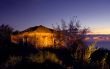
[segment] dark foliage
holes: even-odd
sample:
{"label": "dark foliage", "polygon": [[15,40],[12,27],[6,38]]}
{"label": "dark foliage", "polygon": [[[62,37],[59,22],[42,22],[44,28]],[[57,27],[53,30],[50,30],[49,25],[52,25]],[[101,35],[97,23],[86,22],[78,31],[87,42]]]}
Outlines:
{"label": "dark foliage", "polygon": [[97,61],[101,61],[104,57],[105,59],[107,55],[108,57],[108,53],[109,53],[107,49],[101,48],[92,53],[90,57],[91,59],[90,63],[95,63]]}
{"label": "dark foliage", "polygon": [[[90,63],[86,63],[83,61],[83,57],[85,49],[86,48],[84,44],[81,40],[78,40],[68,46],[68,48],[46,48],[40,49],[34,48],[34,46],[26,42],[27,43],[22,42],[22,41],[17,44],[11,43],[10,38],[10,34],[12,34],[12,29],[12,28],[7,25],[5,26],[6,25],[1,25],[0,28],[0,69],[31,69],[35,68],[36,69],[68,69],[66,68],[75,69],[100,69],[100,67],[96,64],[94,64],[98,61],[100,62],[104,58],[106,59],[106,63],[110,66],[110,51],[106,49],[101,48],[93,52],[90,57],[91,59],[90,58]],[[30,61],[28,58],[30,55],[34,54],[34,55],[40,52],[44,52],[47,51],[55,54],[58,58],[59,59],[63,62],[62,63],[61,65],[51,61],[52,60],[46,60],[42,63],[38,63]],[[9,64],[6,68],[7,61],[8,61],[10,56],[16,56],[14,57],[19,56],[23,58],[18,62],[15,64],[11,65]],[[80,53],[81,57],[77,59],[75,57],[76,52],[78,54]],[[16,31],[16,32],[13,33],[13,34],[20,33]],[[14,62],[16,60],[13,60],[10,62]],[[80,56],[76,56],[78,57]]]}

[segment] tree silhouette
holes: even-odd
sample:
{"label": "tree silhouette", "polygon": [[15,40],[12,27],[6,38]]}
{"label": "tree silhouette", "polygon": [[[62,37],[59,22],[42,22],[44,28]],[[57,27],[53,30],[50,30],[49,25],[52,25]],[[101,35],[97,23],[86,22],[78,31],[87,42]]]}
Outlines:
{"label": "tree silhouette", "polygon": [[[79,42],[78,41],[82,42],[81,41],[84,37],[84,35],[88,32],[88,28],[83,28],[82,30],[80,23],[79,25],[79,20],[77,20],[77,16],[74,16],[72,20],[71,19],[69,23],[68,23],[62,19],[61,22],[62,23],[60,27],[60,25],[57,25],[57,27],[53,26],[54,30],[58,31],[57,37],[55,37],[56,39],[56,41],[62,42],[63,41],[64,42],[64,46],[69,46],[73,45],[73,44],[78,42],[79,45]],[[67,24],[69,25],[66,25]],[[61,36],[61,34],[62,34],[62,35]]]}
{"label": "tree silhouette", "polygon": [[12,34],[19,34],[21,32],[17,30],[15,31],[13,31]]}
{"label": "tree silhouette", "polygon": [[1,26],[0,24],[0,38],[3,44],[6,44],[7,41],[7,43],[11,41],[11,33],[13,32],[13,28],[8,25],[6,25],[2,24]]}
{"label": "tree silhouette", "polygon": [[103,48],[99,48],[99,49],[93,52],[90,57],[91,60],[89,61],[92,63],[96,63],[94,62],[101,61],[104,57],[105,59],[105,56],[108,52],[108,50]]}
{"label": "tree silhouette", "polygon": [[[106,59],[107,61],[108,54],[108,50],[103,48],[99,48],[99,49],[92,53],[90,57],[90,63],[92,64],[94,64],[99,65],[97,66],[101,69],[108,69],[108,65]],[[108,58],[108,60],[109,60],[109,59]]]}
{"label": "tree silhouette", "polygon": [[[60,25],[56,25],[58,26],[53,28],[57,31],[59,31],[59,34],[56,35],[59,36],[54,38],[58,39],[56,41],[62,42],[63,41],[64,46],[68,48],[69,52],[70,50],[72,54],[75,59],[82,62],[84,58],[83,57],[85,54],[86,45],[85,44],[83,41],[84,37],[85,39],[85,34],[90,30],[87,28],[82,28],[79,22],[79,20],[77,20],[77,16],[74,16],[72,20],[71,19],[69,23],[68,23],[62,19],[61,22],[62,23],[60,27]],[[58,35],[61,34],[63,35]]]}

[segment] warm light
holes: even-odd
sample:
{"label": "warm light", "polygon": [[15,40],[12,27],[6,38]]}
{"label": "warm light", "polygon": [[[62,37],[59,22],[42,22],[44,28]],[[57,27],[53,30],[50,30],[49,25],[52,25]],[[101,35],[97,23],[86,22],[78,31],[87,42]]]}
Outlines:
{"label": "warm light", "polygon": [[110,28],[98,28],[90,30],[93,31],[87,34],[110,34]]}
{"label": "warm light", "polygon": [[55,39],[54,41],[55,37],[56,33],[55,33],[51,30],[45,27],[40,25],[41,26],[35,27],[37,28],[33,31],[30,31],[30,29],[27,33],[27,31],[20,33],[22,34],[12,35],[11,38],[12,42],[16,43],[21,42],[25,43],[29,43],[36,47],[37,48],[51,47],[55,46]]}
{"label": "warm light", "polygon": [[90,40],[90,37],[87,37],[83,40],[87,41]]}
{"label": "warm light", "polygon": [[54,40],[53,33],[42,33],[33,32],[29,33],[25,33],[18,35],[13,36],[12,34],[12,42],[16,43],[20,41],[21,38],[23,42],[26,42],[27,40],[27,42],[32,44],[33,45],[37,46],[38,47],[47,47],[55,45],[54,44]]}

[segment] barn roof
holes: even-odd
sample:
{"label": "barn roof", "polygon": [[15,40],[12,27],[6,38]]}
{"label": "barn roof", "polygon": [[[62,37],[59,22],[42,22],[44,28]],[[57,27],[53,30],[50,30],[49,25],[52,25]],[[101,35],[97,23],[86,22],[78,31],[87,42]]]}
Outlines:
{"label": "barn roof", "polygon": [[23,31],[21,31],[21,33],[26,32],[31,32],[35,31],[40,32],[54,32],[54,30],[41,25],[37,26],[31,27]]}

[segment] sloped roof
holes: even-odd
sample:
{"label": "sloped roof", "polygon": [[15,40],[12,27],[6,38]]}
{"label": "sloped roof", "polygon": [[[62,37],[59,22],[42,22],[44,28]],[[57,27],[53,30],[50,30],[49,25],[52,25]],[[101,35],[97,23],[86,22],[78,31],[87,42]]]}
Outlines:
{"label": "sloped roof", "polygon": [[[22,33],[27,32],[31,32],[35,31],[40,32],[54,32],[54,30],[41,25],[37,26],[31,27],[23,31],[20,32]],[[41,31],[41,29],[42,29],[42,30]]]}

